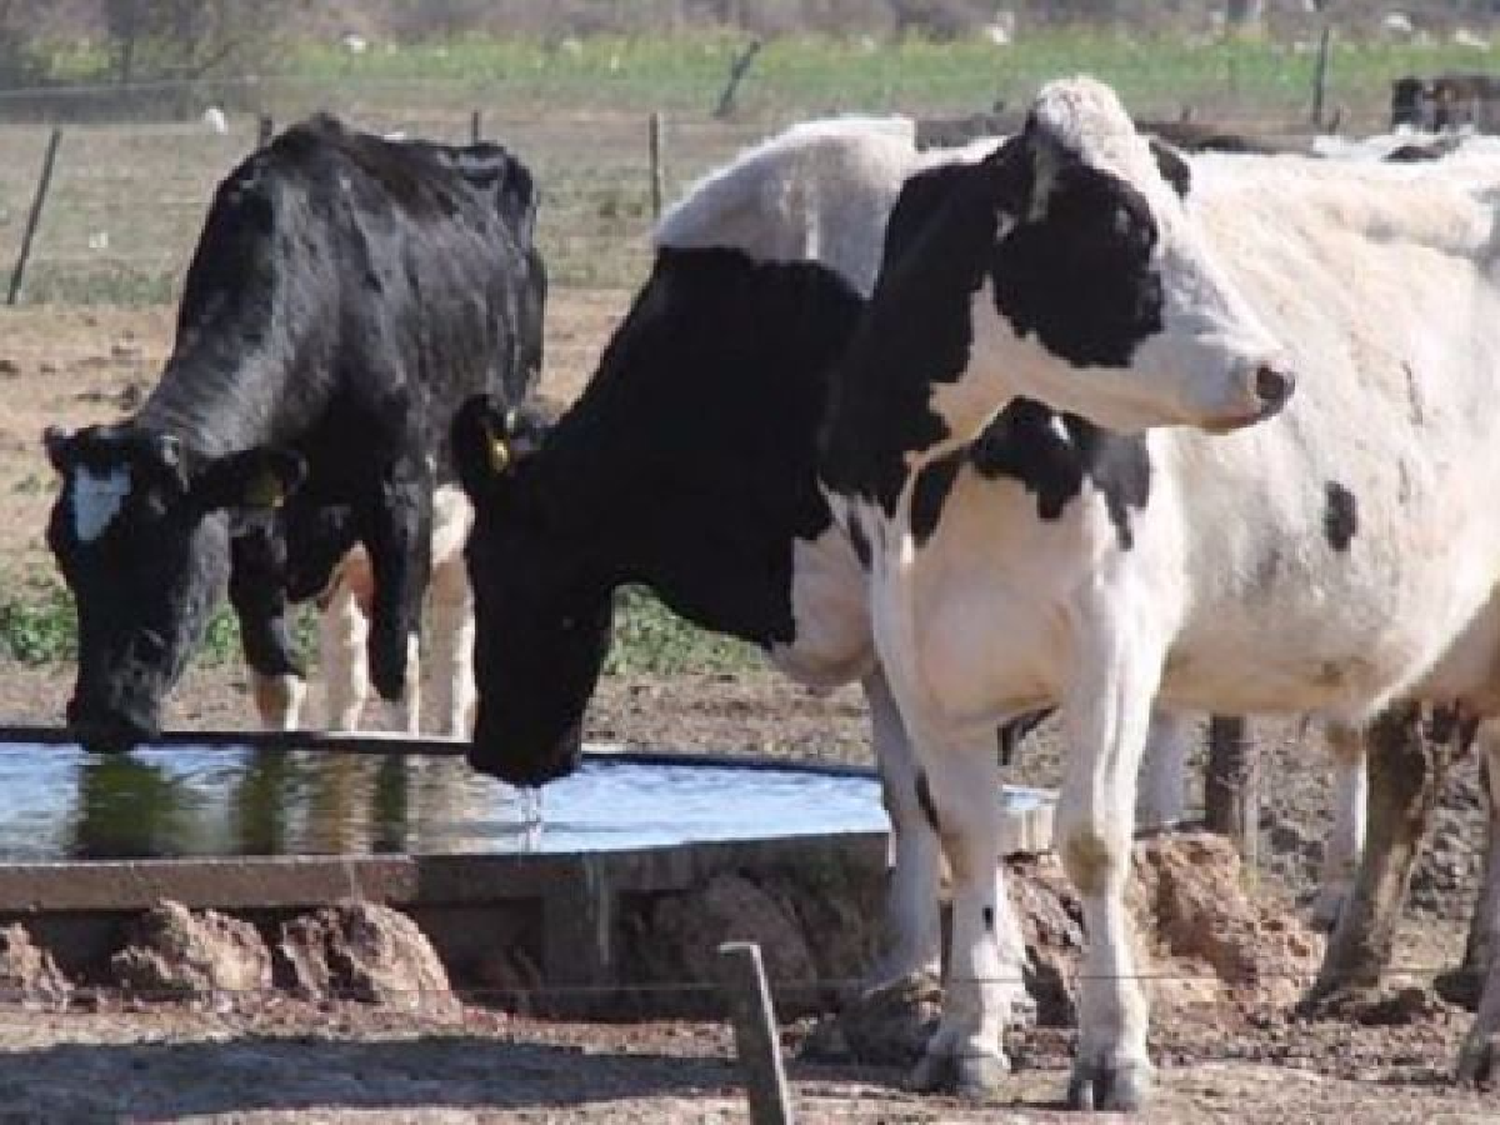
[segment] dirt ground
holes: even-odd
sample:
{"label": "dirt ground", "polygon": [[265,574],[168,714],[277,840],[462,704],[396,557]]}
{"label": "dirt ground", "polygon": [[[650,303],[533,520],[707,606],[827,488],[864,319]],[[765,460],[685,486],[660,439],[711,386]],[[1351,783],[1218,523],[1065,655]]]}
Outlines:
{"label": "dirt ground", "polygon": [[[513,1017],[471,1005],[457,1021],[263,998],[207,1007],[122,1007],[104,1000],[56,1012],[0,1006],[0,1122],[116,1120],[521,1121],[743,1121],[728,1031],[718,1023],[568,1024]],[[1206,1011],[1201,1017],[1158,1022],[1151,1035],[1162,1089],[1148,1119],[1166,1122],[1235,1121],[1472,1122],[1500,1120],[1500,1095],[1455,1090],[1448,1077],[1469,1014],[1433,1001],[1393,1027],[1293,1023],[1285,1011]],[[38,309],[0,312],[0,582],[12,587],[51,570],[42,535],[54,487],[38,439],[45,424],[73,425],[116,417],[157,377],[171,331],[167,309]],[[855,690],[814,695],[767,671],[606,680],[590,716],[590,737],[653,746],[868,761],[864,708]],[[1010,1044],[1019,1062],[1012,1105],[986,1111],[902,1092],[896,1072],[792,1065],[795,1093],[802,1121],[1045,1121],[1059,1115],[1071,1035],[1042,1028]],[[1460,952],[1477,865],[1478,803],[1472,762],[1450,785],[1432,857],[1420,872],[1397,958],[1420,988]],[[1305,904],[1326,830],[1327,779],[1317,739],[1286,726],[1259,729],[1267,759],[1261,878],[1268,888]],[[566,401],[575,395],[629,294],[560,290],[549,312],[547,395]],[[233,664],[193,670],[174,702],[172,725],[232,728],[251,716],[243,670]],[[70,669],[0,664],[0,721],[56,723],[69,687]],[[1057,747],[1045,737],[1027,747],[1011,776],[1024,783],[1056,784]],[[806,1027],[788,1027],[786,1045],[794,1051]]]}

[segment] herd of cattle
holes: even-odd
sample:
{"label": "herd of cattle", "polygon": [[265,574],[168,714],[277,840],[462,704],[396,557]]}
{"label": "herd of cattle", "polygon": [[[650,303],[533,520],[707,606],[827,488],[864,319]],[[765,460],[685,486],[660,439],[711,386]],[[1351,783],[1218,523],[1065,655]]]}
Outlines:
{"label": "herd of cattle", "polygon": [[[658,224],[653,267],[578,402],[553,421],[529,400],[541,369],[545,271],[533,240],[538,192],[523,162],[502,148],[381,140],[319,117],[286,131],[220,185],[185,283],[174,348],[158,385],[132,418],[44,439],[63,484],[47,537],[78,606],[81,657],[67,721],[89,749],[124,750],[157,734],[162,706],[225,592],[239,618],[262,721],[298,726],[304,679],[290,640],[288,605],[320,598],[330,725],[355,725],[368,682],[416,725],[417,641],[425,617],[444,731],[471,735],[471,765],[517,785],[542,785],[578,766],[585,712],[608,654],[615,589],[642,582],[688,621],[754,642],[799,683],[863,685],[894,843],[886,948],[871,989],[939,969],[939,891],[946,865],[953,903],[944,1015],[915,1077],[920,1086],[990,1094],[1006,1071],[1001,1040],[1025,955],[1000,868],[997,735],[1055,707],[1069,748],[1055,834],[1088,930],[1071,1103],[1130,1109],[1148,1095],[1147,1014],[1123,900],[1143,756],[1156,816],[1180,802],[1184,716],[1196,712],[1320,715],[1340,753],[1340,856],[1354,869],[1369,788],[1369,842],[1344,901],[1321,986],[1378,978],[1435,784],[1433,743],[1480,741],[1490,756],[1492,851],[1500,847],[1500,753],[1479,724],[1500,714],[1500,449],[1493,405],[1500,397],[1500,156],[1449,144],[1427,161],[1184,152],[1138,130],[1108,87],[1079,78],[1045,86],[1018,133],[938,149],[919,144],[911,120],[848,118],[796,126],[700,181]],[[1490,862],[1471,942],[1473,968],[1488,964],[1500,908],[1500,862]],[[1468,1076],[1489,1066],[1498,995],[1485,998],[1461,1066]]]}

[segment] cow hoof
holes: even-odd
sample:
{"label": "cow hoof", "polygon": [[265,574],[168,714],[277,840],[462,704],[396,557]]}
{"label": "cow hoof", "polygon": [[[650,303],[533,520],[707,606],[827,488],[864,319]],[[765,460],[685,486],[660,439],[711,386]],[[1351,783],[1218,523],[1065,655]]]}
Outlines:
{"label": "cow hoof", "polygon": [[1067,1102],[1071,1109],[1086,1111],[1139,1112],[1148,1100],[1152,1081],[1151,1068],[1146,1064],[1111,1065],[1075,1063],[1068,1089]]}
{"label": "cow hoof", "polygon": [[921,1059],[908,1080],[908,1086],[917,1092],[934,1093],[949,1093],[971,1101],[990,1101],[1001,1095],[1009,1070],[1008,1062],[1003,1055],[975,1055],[959,1056],[929,1053]]}
{"label": "cow hoof", "polygon": [[1434,979],[1433,989],[1444,1001],[1472,1012],[1477,1010],[1484,985],[1484,971],[1464,965],[1441,973]]}
{"label": "cow hoof", "polygon": [[1488,1087],[1493,1083],[1496,1072],[1496,1064],[1500,1057],[1500,1035],[1471,1034],[1461,1049],[1457,1069],[1457,1079],[1462,1085]]}

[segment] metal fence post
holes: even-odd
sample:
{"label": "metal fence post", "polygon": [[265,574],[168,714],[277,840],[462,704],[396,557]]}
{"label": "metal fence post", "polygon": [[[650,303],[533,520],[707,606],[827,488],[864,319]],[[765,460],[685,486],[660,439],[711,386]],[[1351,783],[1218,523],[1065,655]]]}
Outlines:
{"label": "metal fence post", "polygon": [[45,153],[41,173],[24,232],[21,246],[11,278],[7,304],[14,307],[18,302],[22,288],[24,275],[31,253],[34,240],[51,183],[63,132],[60,127],[55,127],[51,133]]}
{"label": "metal fence post", "polygon": [[649,142],[652,212],[654,219],[660,219],[664,207],[665,191],[665,116],[660,112],[652,112],[649,123]]}
{"label": "metal fence post", "polygon": [[1311,119],[1313,126],[1318,129],[1323,128],[1327,91],[1328,73],[1331,53],[1332,31],[1331,25],[1325,25],[1321,33],[1315,70]]}

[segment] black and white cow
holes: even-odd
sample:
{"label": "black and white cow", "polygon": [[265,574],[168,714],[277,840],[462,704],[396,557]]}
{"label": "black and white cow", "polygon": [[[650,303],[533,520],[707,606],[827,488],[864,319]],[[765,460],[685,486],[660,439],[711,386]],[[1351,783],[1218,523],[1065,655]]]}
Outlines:
{"label": "black and white cow", "polygon": [[860,562],[870,547],[833,523],[815,477],[817,432],[826,408],[829,367],[846,345],[876,274],[885,224],[903,181],[915,169],[956,154],[919,154],[913,123],[904,119],[842,119],[796,126],[703,180],[661,220],[653,271],[611,339],[582,397],[544,437],[528,419],[478,401],[465,409],[454,429],[460,472],[477,514],[467,553],[477,609],[476,680],[480,698],[470,764],[516,784],[536,785],[570,772],[578,762],[583,719],[610,643],[613,591],[624,582],[646,583],[675,611],[704,627],[754,641],[794,680],[820,688],[860,681],[871,704],[873,737],[896,847],[886,955],[870,976],[873,984],[936,970],[940,951],[936,897],[941,865],[937,841],[922,813],[904,732],[874,656]]}
{"label": "black and white cow", "polygon": [[[1500,390],[1500,294],[1494,263],[1496,168],[1459,161],[1436,176],[1418,166],[1210,157],[1193,162],[1191,179],[1170,184],[1110,90],[1081,78],[1045,87],[1022,133],[979,164],[912,179],[893,215],[877,291],[838,373],[823,468],[841,516],[873,545],[869,590],[875,646],[915,748],[955,880],[952,970],[943,1020],[917,1078],[987,1091],[1005,1068],[997,1046],[1004,1005],[995,932],[1008,908],[995,863],[994,758],[981,734],[1009,715],[1056,702],[1071,753],[1056,826],[1060,854],[1081,895],[1088,938],[1071,1100],[1080,1105],[1138,1105],[1149,1086],[1145,1009],[1123,904],[1135,779],[1151,709],[1320,714],[1361,726],[1375,717],[1372,745],[1395,741],[1416,703],[1437,703],[1471,719],[1499,714],[1500,526],[1489,503],[1500,477],[1491,408]],[[1087,471],[1059,482],[999,457],[961,455],[1000,421],[1020,428],[1040,450],[1077,451]]]}
{"label": "black and white cow", "polygon": [[498,145],[455,146],[384,141],[322,116],[292,128],[241,164],[219,187],[187,275],[173,352],[159,383],[134,417],[70,434],[50,430],[44,444],[64,483],[48,527],[48,541],[77,602],[80,637],[79,669],[67,720],[90,749],[123,749],[151,737],[159,728],[161,708],[226,589],[239,619],[259,695],[291,697],[300,677],[288,629],[286,603],[323,592],[335,567],[357,543],[367,551],[374,582],[368,647],[372,684],[388,700],[402,697],[429,578],[435,488],[453,477],[447,431],[459,403],[478,392],[519,404],[537,375],[544,276],[532,243],[536,198],[530,172]]}

